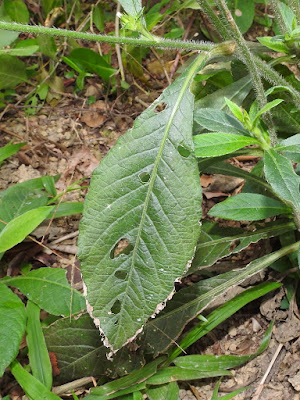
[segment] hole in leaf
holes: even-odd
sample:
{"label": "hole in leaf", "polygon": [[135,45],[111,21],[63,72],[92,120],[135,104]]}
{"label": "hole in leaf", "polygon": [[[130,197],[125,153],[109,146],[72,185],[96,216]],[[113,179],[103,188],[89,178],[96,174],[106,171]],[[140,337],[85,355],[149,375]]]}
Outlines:
{"label": "hole in leaf", "polygon": [[147,172],[142,172],[139,176],[140,180],[144,183],[147,183],[150,179],[150,174]]}
{"label": "hole in leaf", "polygon": [[123,270],[117,270],[114,274],[115,277],[122,280],[125,280],[127,276],[127,272]]}
{"label": "hole in leaf", "polygon": [[178,149],[178,151],[181,156],[186,158],[187,157],[190,155],[190,150],[189,150],[185,147],[181,145],[179,145],[177,149]]}
{"label": "hole in leaf", "polygon": [[163,111],[165,108],[166,110],[167,104],[163,102],[161,103],[160,103],[155,107],[154,111],[155,113],[159,113]]}
{"label": "hole in leaf", "polygon": [[128,239],[124,238],[121,238],[112,249],[110,253],[110,258],[113,259],[117,257],[122,254],[129,254],[133,247]]}
{"label": "hole in leaf", "polygon": [[114,314],[118,314],[120,312],[121,308],[121,302],[118,300],[116,300],[111,309],[111,312]]}

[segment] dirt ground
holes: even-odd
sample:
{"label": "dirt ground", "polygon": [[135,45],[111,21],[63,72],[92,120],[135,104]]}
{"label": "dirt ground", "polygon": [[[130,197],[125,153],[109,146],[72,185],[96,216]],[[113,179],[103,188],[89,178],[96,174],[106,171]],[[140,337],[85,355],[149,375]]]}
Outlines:
{"label": "dirt ground", "polygon": [[[45,106],[35,115],[26,118],[23,108],[9,107],[1,114],[0,127],[0,145],[4,145],[13,139],[17,142],[23,141],[27,143],[16,155],[3,164],[0,170],[0,190],[4,190],[10,185],[47,174],[51,175],[62,174],[56,186],[59,191],[64,191],[69,186],[80,180],[80,186],[88,185],[91,173],[122,133],[132,126],[133,121],[160,92],[164,85],[156,81],[156,87],[150,94],[136,86],[118,96],[103,96],[101,88],[91,79],[84,93],[80,96],[73,95],[71,91],[63,95],[55,107]],[[222,379],[220,394],[225,394],[241,387],[250,386],[247,390],[236,396],[236,400],[255,399],[267,400],[271,399],[300,400],[300,322],[296,305],[291,310],[281,310],[280,305],[285,292],[281,289],[245,307],[218,327],[209,335],[192,347],[191,352],[195,354],[233,354],[242,355],[255,352],[259,346],[270,320],[275,320],[272,338],[268,349],[261,355],[246,365],[232,371],[232,377]],[[44,224],[33,233],[37,239],[45,235],[47,239],[46,248],[41,248],[31,253],[34,266],[48,266],[64,268],[68,270],[75,265],[77,270],[75,286],[79,291],[82,287],[79,270],[79,264],[76,258],[76,243],[78,232],[79,214],[71,217],[54,219],[50,225]],[[216,177],[204,176],[201,181],[205,192],[205,210],[211,207],[220,198],[240,189],[242,181],[220,176]],[[210,400],[217,379],[196,381],[189,384],[181,383],[180,399]],[[260,242],[246,250],[249,261],[271,246],[269,242]],[[65,194],[63,198],[69,201],[83,201],[87,189],[81,189],[78,184],[79,189]],[[249,285],[268,279],[280,280],[279,274],[266,272],[252,280]],[[19,273],[14,251],[9,253],[9,273],[13,275]],[[238,256],[226,261],[233,268],[240,267]],[[98,99],[96,103],[89,105],[87,99],[92,95]],[[236,287],[235,294],[240,291],[242,287]],[[244,163],[245,168],[251,167]]]}

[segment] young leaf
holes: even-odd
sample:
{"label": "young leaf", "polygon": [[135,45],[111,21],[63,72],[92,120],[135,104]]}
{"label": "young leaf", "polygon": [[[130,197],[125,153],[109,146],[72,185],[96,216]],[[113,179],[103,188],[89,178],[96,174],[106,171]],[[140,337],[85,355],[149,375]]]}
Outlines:
{"label": "young leaf", "polygon": [[12,144],[11,145],[10,143],[5,146],[0,148],[0,163],[12,155],[16,153],[19,149],[23,147],[26,143]]}
{"label": "young leaf", "polygon": [[243,193],[230,197],[222,202],[217,204],[211,208],[208,214],[211,216],[238,221],[255,221],[260,220],[281,214],[291,213],[293,211],[283,203],[274,199],[263,195],[251,193]]}
{"label": "young leaf", "polygon": [[26,65],[22,61],[15,57],[7,54],[8,55],[0,55],[0,89],[14,88],[18,84],[27,80]]}
{"label": "young leaf", "polygon": [[45,342],[41,326],[40,317],[40,308],[35,304],[32,301],[28,300],[26,309],[27,315],[26,340],[28,348],[28,352],[30,364],[32,375],[42,383],[47,389],[51,390],[52,384],[52,368],[47,348]]}
{"label": "young leaf", "polygon": [[260,116],[264,113],[275,107],[280,104],[283,100],[284,99],[276,99],[266,104],[256,115],[253,121],[253,124],[254,126],[257,122]]}
{"label": "young leaf", "polygon": [[244,115],[242,111],[238,105],[227,98],[225,98],[225,101],[230,110],[236,118],[242,122],[244,122]]}
{"label": "young leaf", "polygon": [[256,138],[249,137],[228,133],[214,132],[206,133],[194,136],[193,138],[195,147],[195,155],[198,157],[214,157],[222,155],[231,153],[237,150],[246,146],[255,144],[259,145],[260,143]]}
{"label": "young leaf", "polygon": [[290,53],[290,50],[282,40],[275,40],[274,37],[270,37],[266,36],[268,37],[257,37],[257,40],[263,45],[275,51],[288,54]]}
{"label": "young leaf", "polygon": [[2,279],[3,283],[10,286],[16,287],[24,294],[41,308],[54,315],[69,315],[85,309],[85,303],[84,298],[81,293],[71,288],[66,279],[66,271],[59,268],[48,268],[46,267],[31,271],[26,276],[8,277]]}
{"label": "young leaf", "polygon": [[2,377],[5,369],[15,358],[19,351],[19,346],[24,335],[26,326],[26,314],[24,305],[17,295],[13,294],[11,290],[1,283],[0,284],[0,313],[1,317],[0,332],[0,377]]}
{"label": "young leaf", "polygon": [[283,18],[285,26],[286,27],[288,31],[287,33],[291,34],[294,28],[294,27],[296,20],[295,14],[293,12],[290,7],[289,7],[284,3],[280,1],[279,2],[279,8],[281,13],[281,17]]}
{"label": "young leaf", "polygon": [[191,267],[188,272],[191,273],[197,270],[201,267],[209,267],[222,258],[231,254],[235,254],[249,246],[250,243],[255,243],[260,240],[280,235],[295,229],[295,226],[293,222],[277,222],[269,224],[262,228],[255,229],[254,231],[250,232],[235,228],[224,228],[215,223],[207,221],[203,221],[202,229],[197,246],[196,252]]}
{"label": "young leaf", "polygon": [[0,253],[4,252],[24,240],[26,236],[30,234],[37,226],[47,218],[53,207],[49,207],[40,207],[26,212],[10,221],[2,230],[0,234]]}
{"label": "young leaf", "polygon": [[20,363],[16,359],[11,363],[10,368],[12,373],[19,384],[23,389],[27,396],[32,400],[39,400],[43,399],[52,400],[61,400],[61,398],[51,392],[38,380],[23,368]]}
{"label": "young leaf", "polygon": [[287,202],[296,210],[300,211],[300,197],[299,188],[300,178],[295,172],[293,168],[292,162],[272,149],[266,151],[264,161],[265,165],[264,170],[266,179],[273,189],[276,194],[283,200]]}
{"label": "young leaf", "polygon": [[211,131],[216,131],[246,136],[250,136],[248,132],[238,120],[233,117],[222,111],[211,108],[205,108],[201,109],[197,109],[194,114],[194,121],[203,127]]}
{"label": "young leaf", "polygon": [[[135,122],[133,128],[120,138],[115,146],[105,158],[94,172],[89,193],[86,199],[84,214],[80,224],[79,254],[84,282],[87,288],[87,297],[94,320],[115,350],[134,337],[148,318],[162,308],[162,303],[172,294],[175,279],[182,275],[188,262],[192,258],[199,233],[199,217],[201,213],[201,192],[197,162],[193,155],[192,128],[193,97],[188,88],[195,73],[206,61],[201,55]],[[132,246],[132,251],[128,254],[117,255],[114,251],[122,239],[126,239]],[[166,108],[159,112],[159,105]]]}

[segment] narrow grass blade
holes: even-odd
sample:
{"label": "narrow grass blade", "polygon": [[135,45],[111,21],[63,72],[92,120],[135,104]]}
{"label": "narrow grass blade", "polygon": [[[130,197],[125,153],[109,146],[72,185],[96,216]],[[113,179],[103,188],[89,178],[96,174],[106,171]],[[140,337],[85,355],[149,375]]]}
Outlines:
{"label": "narrow grass blade", "polygon": [[26,340],[28,347],[29,359],[32,372],[33,376],[41,382],[47,389],[51,390],[52,384],[52,368],[48,352],[42,330],[40,320],[40,308],[35,304],[32,301],[28,300],[26,309],[27,315]]}

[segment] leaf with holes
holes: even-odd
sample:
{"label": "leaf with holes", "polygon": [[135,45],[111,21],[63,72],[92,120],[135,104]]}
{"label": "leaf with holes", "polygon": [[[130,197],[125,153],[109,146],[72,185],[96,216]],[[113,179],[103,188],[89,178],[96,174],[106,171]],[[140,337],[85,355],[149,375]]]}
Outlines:
{"label": "leaf with holes", "polygon": [[80,227],[79,254],[89,307],[89,311],[95,322],[106,337],[106,344],[116,350],[135,337],[149,317],[159,312],[174,291],[174,281],[184,273],[193,255],[200,229],[199,220],[201,213],[201,192],[197,162],[193,154],[192,129],[194,98],[189,89],[190,84],[195,73],[204,63],[205,59],[201,56],[135,121],[133,128],[120,138],[115,146],[94,172],[89,193],[85,203],[83,217]]}

